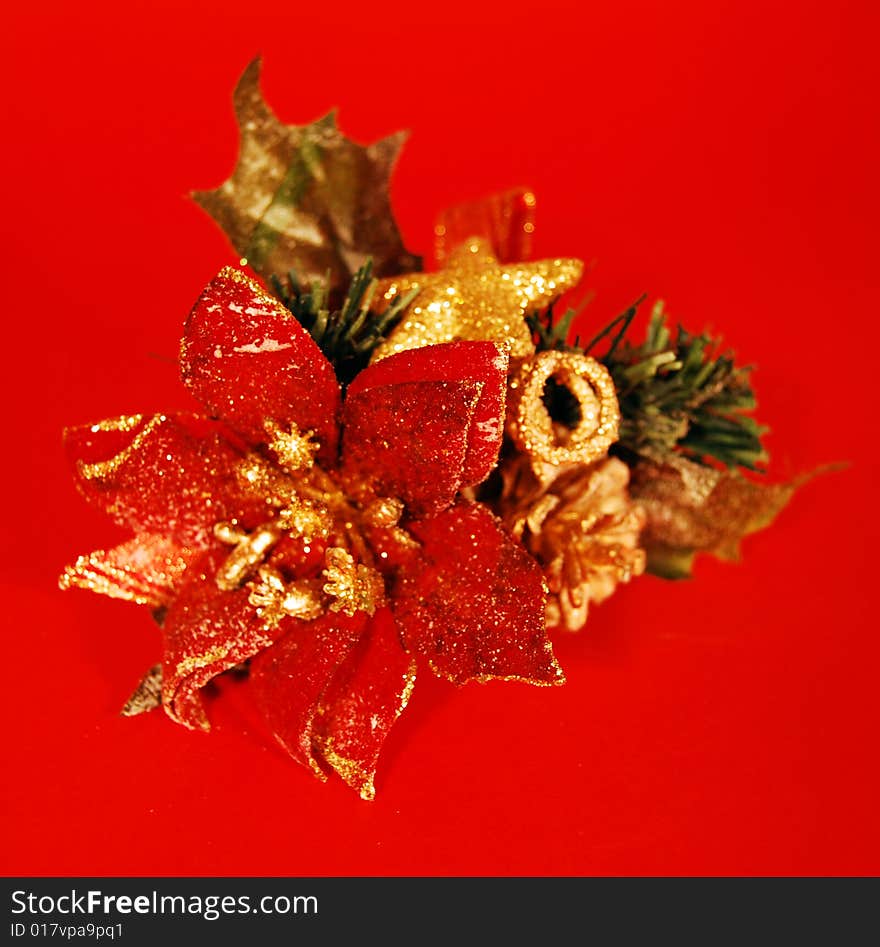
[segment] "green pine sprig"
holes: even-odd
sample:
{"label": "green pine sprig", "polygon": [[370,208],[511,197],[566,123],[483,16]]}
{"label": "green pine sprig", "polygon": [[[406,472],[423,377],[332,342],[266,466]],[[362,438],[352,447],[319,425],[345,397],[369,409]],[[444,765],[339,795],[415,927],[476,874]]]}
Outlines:
{"label": "green pine sprig", "polygon": [[290,271],[284,280],[273,274],[269,279],[276,296],[310,334],[334,368],[341,384],[346,385],[368,364],[375,349],[387,338],[418,291],[417,289],[394,300],[380,316],[370,311],[377,283],[372,274],[372,261],[368,260],[353,276],[341,306],[331,308],[329,287],[330,277],[307,288],[302,287],[294,271]]}
{"label": "green pine sprig", "polygon": [[[760,472],[767,457],[760,440],[766,431],[747,413],[755,408],[755,397],[750,382],[751,366],[737,366],[732,352],[721,351],[720,342],[707,333],[693,335],[680,326],[672,333],[660,302],[653,309],[645,341],[636,345],[626,337],[644,296],[582,346],[577,338],[572,346],[565,341],[576,313],[570,310],[554,324],[552,311],[529,318],[538,349],[561,349],[591,354],[604,340],[609,339],[605,355],[595,356],[607,367],[616,385],[621,411],[620,439],[615,449],[624,455],[659,454],[675,450],[700,463],[712,458],[731,468],[742,467]],[[565,398],[548,386],[546,400],[552,416],[565,421]]]}

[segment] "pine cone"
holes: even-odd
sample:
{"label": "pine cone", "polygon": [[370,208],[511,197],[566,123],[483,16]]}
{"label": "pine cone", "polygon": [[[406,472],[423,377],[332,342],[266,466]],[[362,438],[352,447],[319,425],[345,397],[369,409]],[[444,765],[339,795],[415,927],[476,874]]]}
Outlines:
{"label": "pine cone", "polygon": [[603,601],[613,593],[617,585],[645,571],[645,553],[639,546],[639,536],[645,521],[643,509],[631,503],[628,495],[629,467],[618,459],[607,458],[590,465],[577,464],[561,470],[555,476],[538,479],[526,455],[517,454],[502,467],[503,489],[499,504],[499,512],[507,527],[542,564],[548,585],[547,622],[576,632],[585,624],[590,603]]}

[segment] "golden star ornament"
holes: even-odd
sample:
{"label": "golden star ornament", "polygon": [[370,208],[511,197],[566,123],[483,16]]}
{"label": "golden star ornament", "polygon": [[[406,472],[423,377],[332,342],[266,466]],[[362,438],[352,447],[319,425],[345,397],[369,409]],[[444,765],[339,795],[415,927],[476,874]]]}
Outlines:
{"label": "golden star ornament", "polygon": [[511,358],[524,358],[535,352],[531,332],[524,319],[528,313],[545,308],[579,282],[584,264],[578,259],[551,259],[525,263],[500,264],[487,241],[475,238],[467,241],[451,254],[446,268],[433,273],[413,273],[385,279],[378,284],[373,307],[380,315],[398,296],[417,291],[402,320],[375,352],[374,361],[402,351],[459,340],[488,340],[509,344]]}

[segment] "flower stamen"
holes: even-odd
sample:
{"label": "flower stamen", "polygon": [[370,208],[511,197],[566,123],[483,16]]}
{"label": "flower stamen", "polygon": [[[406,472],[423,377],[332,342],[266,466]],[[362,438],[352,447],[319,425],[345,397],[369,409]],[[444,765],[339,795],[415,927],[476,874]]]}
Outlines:
{"label": "flower stamen", "polygon": [[269,566],[262,566],[258,571],[259,580],[253,586],[248,600],[256,609],[259,616],[269,628],[275,628],[283,618],[288,617],[310,620],[319,617],[324,611],[318,589],[319,583],[305,580],[286,583],[279,571]]}
{"label": "flower stamen", "polygon": [[249,533],[241,529],[234,523],[217,523],[214,528],[215,537],[226,544],[235,546],[219,569],[215,580],[218,587],[224,591],[236,590],[249,578],[281,538],[282,532],[275,524],[266,524]]}
{"label": "flower stamen", "polygon": [[381,575],[374,569],[361,563],[356,564],[353,556],[343,547],[331,547],[325,554],[326,567],[322,573],[326,581],[323,587],[323,592],[335,600],[330,603],[329,610],[337,612],[341,611],[350,616],[359,610],[371,615],[385,602],[384,583]]}

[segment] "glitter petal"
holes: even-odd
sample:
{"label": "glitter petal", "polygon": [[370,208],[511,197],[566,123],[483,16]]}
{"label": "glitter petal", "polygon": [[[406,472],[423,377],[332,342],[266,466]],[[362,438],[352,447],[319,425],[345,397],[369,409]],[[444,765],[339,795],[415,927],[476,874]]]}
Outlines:
{"label": "glitter petal", "polygon": [[422,555],[402,574],[394,599],[395,616],[406,648],[425,656],[436,674],[460,685],[471,680],[514,679],[540,685],[563,684],[565,679],[553,654],[544,621],[545,592],[541,569],[535,560],[505,532],[499,521],[483,507],[464,503],[428,519],[409,524],[410,531],[423,545]]}
{"label": "glitter petal", "polygon": [[86,498],[101,508],[118,524],[143,533],[161,534],[186,547],[205,548],[213,544],[213,523],[235,516],[246,525],[256,525],[265,512],[265,502],[259,497],[244,497],[232,474],[243,455],[225,438],[222,426],[193,415],[155,415],[151,417],[129,416],[67,429],[64,442],[80,489]]}
{"label": "glitter petal", "polygon": [[323,758],[362,798],[370,800],[375,796],[374,779],[380,752],[391,728],[406,706],[415,683],[415,660],[402,650],[398,633],[390,612],[385,609],[376,614],[359,641],[342,664],[321,699],[315,730],[315,741]]}
{"label": "glitter petal", "polygon": [[490,341],[461,341],[409,350],[378,361],[362,372],[349,387],[348,394],[352,396],[370,388],[397,383],[421,381],[472,381],[482,385],[468,434],[468,445],[462,473],[462,486],[476,485],[487,477],[497,462],[503,431],[508,362],[506,346]]}
{"label": "glitter petal", "polygon": [[78,558],[75,563],[66,567],[59,580],[61,589],[79,587],[110,597],[126,600],[156,608],[167,605],[178,591],[187,566],[195,555],[193,551],[161,536],[142,534],[134,539],[108,550],[98,550]]}
{"label": "glitter petal", "polygon": [[362,612],[350,617],[334,612],[309,622],[293,620],[287,622],[288,633],[274,645],[255,658],[251,666],[251,684],[255,700],[275,738],[296,761],[308,768],[320,778],[327,778],[314,752],[312,742],[313,727],[322,695],[340,664],[361,635],[368,617]]}
{"label": "glitter petal", "polygon": [[166,648],[163,657],[163,707],[172,719],[191,729],[210,729],[200,690],[215,676],[250,658],[269,646],[289,629],[291,618],[272,627],[263,622],[248,600],[250,591],[246,586],[233,591],[222,591],[216,586],[215,575],[226,554],[225,549],[212,551],[191,566],[189,580],[169,609],[163,627]]}
{"label": "glitter petal", "polygon": [[181,352],[181,366],[184,383],[211,412],[223,418],[252,444],[268,440],[264,422],[268,418],[285,427],[295,423],[300,431],[313,431],[321,444],[321,458],[328,463],[334,459],[338,439],[339,387],[332,367],[305,329],[276,299],[265,293],[258,284],[233,267],[225,267],[204,290],[186,322]]}
{"label": "glitter petal", "polygon": [[347,473],[371,486],[377,495],[399,497],[416,516],[433,513],[450,506],[462,482],[469,432],[482,389],[481,382],[427,381],[385,385],[367,389],[346,398],[344,411],[343,458]]}

